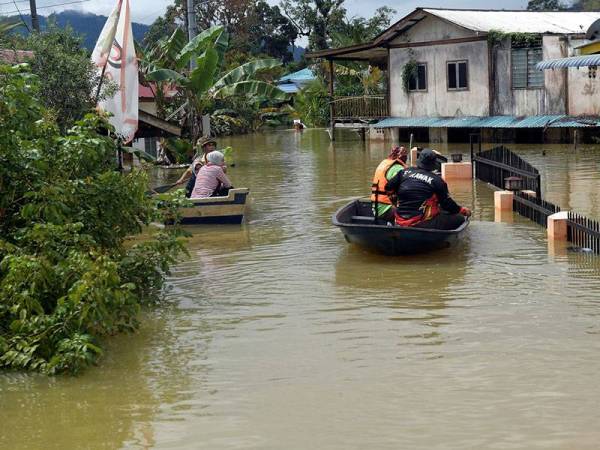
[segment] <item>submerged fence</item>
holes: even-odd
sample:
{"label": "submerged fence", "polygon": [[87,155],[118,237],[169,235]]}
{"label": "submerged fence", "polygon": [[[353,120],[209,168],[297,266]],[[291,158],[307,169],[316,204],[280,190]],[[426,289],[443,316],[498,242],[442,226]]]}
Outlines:
{"label": "submerged fence", "polygon": [[[489,150],[482,151],[479,136],[471,135],[471,158],[476,178],[480,180],[491,184],[501,189],[505,189],[505,178],[517,176],[523,180],[522,191],[513,192],[513,211],[547,228],[548,216],[561,211],[560,207],[543,199],[541,193],[541,177],[538,170],[514,152],[503,146],[496,147]],[[567,227],[567,240],[579,248],[600,255],[600,222],[592,220],[573,212],[568,212]],[[474,144],[478,144],[478,152],[474,148]],[[523,191],[534,191],[534,195]]]}
{"label": "submerged fence", "polygon": [[567,239],[579,248],[588,250],[596,254],[600,254],[600,223],[575,213],[569,211],[568,215],[567,226]]}
{"label": "submerged fence", "polygon": [[499,188],[504,189],[506,178],[517,176],[523,178],[523,189],[534,191],[539,199],[541,196],[541,177],[538,170],[518,155],[507,148],[503,146],[496,147],[489,150],[474,152],[472,144],[471,149],[471,156],[477,178],[481,180],[489,183]]}
{"label": "submerged fence", "polygon": [[560,211],[560,207],[535,196],[522,192],[515,192],[513,198],[513,210],[522,216],[527,218],[547,228],[547,217]]}

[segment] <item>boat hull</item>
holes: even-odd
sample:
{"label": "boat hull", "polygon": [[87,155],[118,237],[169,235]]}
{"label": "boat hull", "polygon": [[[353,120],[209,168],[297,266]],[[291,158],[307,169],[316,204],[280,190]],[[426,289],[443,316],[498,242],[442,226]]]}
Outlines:
{"label": "boat hull", "polygon": [[244,218],[246,203],[249,192],[248,188],[241,188],[237,189],[231,189],[228,196],[224,197],[213,197],[198,199],[190,199],[194,206],[181,209],[181,224],[185,225],[208,224],[241,224]]}
{"label": "boat hull", "polygon": [[456,230],[447,230],[423,229],[415,227],[402,227],[390,224],[376,222],[372,214],[370,202],[366,201],[354,200],[337,211],[333,217],[333,224],[340,227],[347,242],[359,245],[375,252],[390,255],[402,255],[423,253],[450,247],[458,241],[469,223],[469,219]]}

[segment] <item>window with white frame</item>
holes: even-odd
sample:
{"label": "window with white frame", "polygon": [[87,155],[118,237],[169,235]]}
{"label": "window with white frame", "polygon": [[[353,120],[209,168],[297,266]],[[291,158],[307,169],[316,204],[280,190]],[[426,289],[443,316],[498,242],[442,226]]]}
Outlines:
{"label": "window with white frame", "polygon": [[448,90],[468,90],[468,62],[465,60],[462,61],[451,61],[447,62],[447,84]]}
{"label": "window with white frame", "polygon": [[426,63],[417,63],[416,72],[410,77],[408,85],[409,91],[427,91],[427,67]]}

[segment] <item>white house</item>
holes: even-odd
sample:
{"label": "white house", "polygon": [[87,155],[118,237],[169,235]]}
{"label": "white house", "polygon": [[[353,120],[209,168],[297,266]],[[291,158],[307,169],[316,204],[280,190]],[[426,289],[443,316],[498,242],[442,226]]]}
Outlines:
{"label": "white house", "polygon": [[[594,121],[600,114],[600,80],[590,76],[589,69],[541,71],[535,67],[540,61],[576,55],[576,48],[587,42],[585,34],[592,24],[600,19],[600,12],[547,12],[492,10],[458,10],[427,8],[417,8],[370,42],[354,46],[311,53],[306,56],[324,58],[333,65],[335,60],[360,60],[387,69],[389,78],[387,96],[387,118],[376,123],[375,127],[397,129],[428,128],[430,140],[445,140],[458,130],[479,129],[488,134],[495,130],[543,131],[547,139],[559,139],[566,129],[595,127],[600,120]],[[370,119],[363,116],[357,110],[357,118]]]}

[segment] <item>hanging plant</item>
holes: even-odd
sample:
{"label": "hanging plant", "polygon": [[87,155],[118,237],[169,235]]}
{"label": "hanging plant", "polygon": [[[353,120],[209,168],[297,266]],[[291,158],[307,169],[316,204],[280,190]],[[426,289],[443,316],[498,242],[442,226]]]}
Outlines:
{"label": "hanging plant", "polygon": [[402,82],[405,92],[408,93],[409,91],[409,86],[411,79],[417,78],[417,62],[412,56],[407,63],[403,66],[402,71]]}

